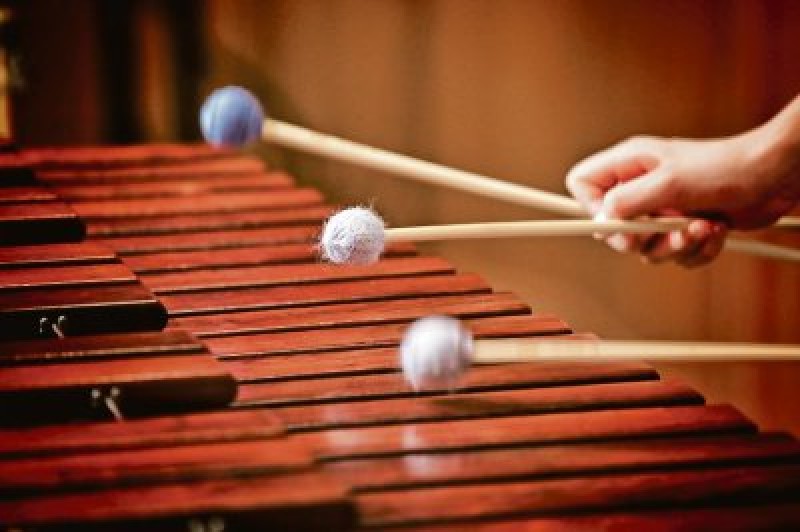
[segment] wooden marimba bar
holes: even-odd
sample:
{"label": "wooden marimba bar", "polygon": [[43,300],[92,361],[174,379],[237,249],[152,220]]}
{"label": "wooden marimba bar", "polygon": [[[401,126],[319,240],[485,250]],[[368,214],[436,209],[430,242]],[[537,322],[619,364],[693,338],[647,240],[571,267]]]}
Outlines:
{"label": "wooden marimba bar", "polygon": [[418,255],[410,245],[394,245],[386,259],[371,267],[345,267],[319,263],[314,240],[332,209],[314,189],[299,187],[284,173],[267,170],[255,159],[195,145],[29,151],[4,156],[0,203],[0,423],[0,522],[8,530],[188,530],[192,531],[399,528],[442,530],[679,529],[780,529],[800,526],[800,444],[788,435],[761,433],[731,406],[705,405],[701,395],[639,363],[546,363],[474,368],[457,394],[441,390],[415,394],[402,380],[395,351],[405,325],[418,317],[439,312],[465,319],[478,337],[582,336],[552,314],[534,313],[513,294],[495,292],[476,274],[458,272],[446,260]]}

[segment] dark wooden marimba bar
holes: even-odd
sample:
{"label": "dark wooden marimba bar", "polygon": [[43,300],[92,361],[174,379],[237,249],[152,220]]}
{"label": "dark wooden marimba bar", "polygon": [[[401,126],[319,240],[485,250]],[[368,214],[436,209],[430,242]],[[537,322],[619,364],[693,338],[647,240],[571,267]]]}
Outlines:
{"label": "dark wooden marimba bar", "polygon": [[413,393],[401,378],[395,350],[404,327],[415,318],[436,313],[464,318],[479,337],[582,336],[556,316],[532,311],[513,294],[496,292],[477,274],[459,272],[444,259],[419,255],[410,245],[396,245],[377,266],[343,267],[320,263],[314,240],[332,209],[314,189],[296,186],[292,178],[251,157],[200,146],[154,146],[36,150],[3,154],[0,187],[0,522],[4,530],[181,530],[196,531],[397,528],[441,530],[780,530],[800,527],[800,444],[786,434],[762,433],[731,406],[705,404],[703,397],[642,363],[546,363],[474,368],[460,391]]}

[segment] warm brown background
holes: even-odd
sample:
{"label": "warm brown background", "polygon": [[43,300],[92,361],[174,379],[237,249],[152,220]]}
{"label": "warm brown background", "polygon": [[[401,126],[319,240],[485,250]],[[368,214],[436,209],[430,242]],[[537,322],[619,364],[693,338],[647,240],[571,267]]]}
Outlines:
{"label": "warm brown background", "polygon": [[[18,133],[24,143],[54,143],[186,138],[193,135],[193,113],[202,97],[216,86],[233,83],[254,88],[274,116],[366,143],[562,193],[564,172],[581,157],[635,133],[680,136],[728,135],[760,123],[800,91],[800,3],[792,0],[737,1],[585,1],[211,0],[204,2],[120,2],[122,11],[98,7],[98,3],[34,0],[21,11],[19,50],[28,60],[28,89],[19,98]],[[635,258],[616,255],[593,241],[575,239],[441,244],[427,248],[489,278],[498,289],[514,289],[537,310],[556,312],[580,330],[590,330],[609,338],[799,342],[800,268],[730,255],[698,271],[641,265]],[[394,225],[530,218],[543,214],[300,155],[265,149],[268,159],[323,189],[335,202],[372,204]],[[767,427],[787,427],[799,433],[800,364],[675,365],[665,369],[682,375],[714,400],[733,402]],[[108,30],[109,20],[128,23],[127,40]],[[130,89],[130,98],[120,98],[121,85]]]}

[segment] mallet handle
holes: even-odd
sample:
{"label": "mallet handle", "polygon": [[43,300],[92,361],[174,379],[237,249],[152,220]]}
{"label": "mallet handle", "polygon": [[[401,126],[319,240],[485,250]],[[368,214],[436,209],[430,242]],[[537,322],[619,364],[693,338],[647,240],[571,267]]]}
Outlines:
{"label": "mallet handle", "polygon": [[773,227],[784,229],[800,229],[800,217],[792,216],[785,216],[776,221]]}
{"label": "mallet handle", "polygon": [[462,190],[480,195],[573,217],[583,217],[586,213],[580,204],[572,198],[512,183],[391,152],[314,131],[274,119],[266,119],[262,131],[262,138],[266,141],[374,169],[405,176],[420,181]]}
{"label": "mallet handle", "polygon": [[[675,218],[660,218],[655,220],[639,221],[613,220],[609,221],[575,220],[549,220],[475,223],[395,228],[386,229],[386,242],[416,242],[471,239],[564,236],[579,236],[600,233],[606,234],[618,232],[645,234],[670,231],[685,228],[689,222],[685,219]],[[800,262],[800,250],[753,240],[726,239],[725,248],[730,251],[749,253],[764,257],[787,261]]]}
{"label": "mallet handle", "polygon": [[730,343],[663,342],[587,340],[548,340],[524,338],[520,339],[475,340],[472,361],[477,364],[541,361],[592,361],[621,360],[677,361],[708,361],[715,362],[800,360],[800,345]]}
{"label": "mallet handle", "polygon": [[[572,217],[585,217],[586,213],[582,206],[572,198],[526,186],[512,183],[391,152],[307,129],[268,117],[262,126],[262,137],[265,141],[374,169],[400,175],[420,181],[448,187],[496,199]],[[763,247],[757,242],[748,240],[734,241],[728,238],[726,249],[774,259],[798,260],[796,252],[790,248],[775,246]]]}
{"label": "mallet handle", "polygon": [[796,262],[800,261],[800,249],[777,245],[757,240],[750,240],[726,238],[724,250],[730,251],[744,253],[765,258]]}
{"label": "mallet handle", "polygon": [[475,223],[396,228],[386,229],[386,241],[409,241],[416,242],[446,240],[554,236],[582,236],[597,233],[613,233],[617,232],[636,233],[646,233],[663,232],[685,228],[688,222],[683,219],[660,219],[656,221],[629,221],[617,220],[600,222],[589,220],[548,220]]}

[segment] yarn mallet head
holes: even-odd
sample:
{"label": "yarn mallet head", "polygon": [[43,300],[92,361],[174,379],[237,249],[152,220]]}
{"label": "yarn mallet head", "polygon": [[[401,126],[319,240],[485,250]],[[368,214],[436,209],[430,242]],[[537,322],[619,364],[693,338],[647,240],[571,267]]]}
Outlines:
{"label": "yarn mallet head", "polygon": [[370,209],[365,207],[354,207],[340,211],[328,219],[324,226],[320,240],[320,247],[324,258],[334,263],[341,264],[368,265],[377,262],[384,250],[386,242],[384,221],[380,216]]}
{"label": "yarn mallet head", "polygon": [[405,332],[400,347],[400,362],[405,378],[415,390],[434,389],[455,389],[464,372],[470,367],[473,348],[473,336],[457,319],[446,316],[429,316],[415,321]]}
{"label": "yarn mallet head", "polygon": [[215,146],[242,147],[252,143],[260,139],[263,124],[265,117],[264,111],[256,97],[246,89],[236,86],[228,86],[214,90],[201,107],[199,119],[202,133],[206,141]]}

